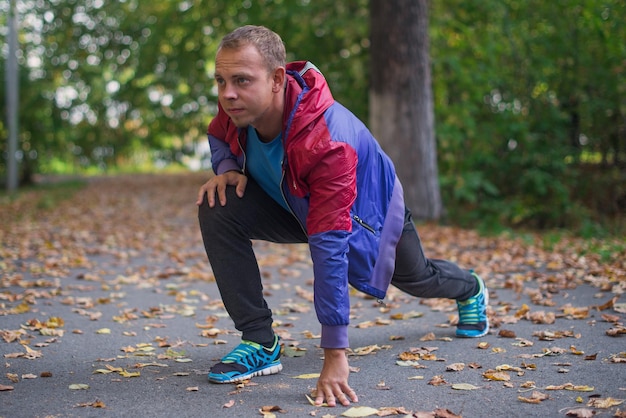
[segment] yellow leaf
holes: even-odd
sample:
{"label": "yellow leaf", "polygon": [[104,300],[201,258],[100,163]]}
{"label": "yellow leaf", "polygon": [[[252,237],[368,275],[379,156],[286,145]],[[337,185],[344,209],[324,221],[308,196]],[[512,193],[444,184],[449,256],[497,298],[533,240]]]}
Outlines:
{"label": "yellow leaf", "polygon": [[311,373],[307,374],[303,374],[296,376],[292,377],[294,378],[301,379],[311,379],[318,378],[320,377],[320,373]]}
{"label": "yellow leaf", "polygon": [[471,384],[465,383],[459,383],[457,384],[453,384],[452,387],[453,389],[460,390],[471,390],[480,389],[480,387],[475,386]]}
{"label": "yellow leaf", "polygon": [[29,359],[33,359],[42,357],[42,355],[41,351],[34,350],[29,347],[26,344],[24,347],[27,353],[25,357]]}
{"label": "yellow leaf", "polygon": [[595,388],[591,386],[583,385],[575,385],[571,386],[566,386],[565,389],[568,390],[575,391],[590,392],[595,390]]}
{"label": "yellow leaf", "polygon": [[508,381],[510,380],[510,376],[505,372],[500,372],[488,371],[483,374],[483,376],[487,379],[497,381]]}
{"label": "yellow leaf", "polygon": [[45,326],[49,328],[56,328],[63,327],[64,325],[64,321],[62,318],[58,317],[51,317],[45,322]]}
{"label": "yellow leaf", "polygon": [[29,312],[31,309],[30,304],[29,306],[26,302],[22,302],[22,303],[18,305],[10,311],[13,313],[18,314]]}
{"label": "yellow leaf", "polygon": [[118,373],[123,377],[130,378],[134,377],[138,377],[140,376],[140,372],[129,372],[125,370],[122,371]]}
{"label": "yellow leaf", "polygon": [[87,384],[73,384],[69,385],[69,387],[70,390],[85,390],[89,389],[89,385]]}
{"label": "yellow leaf", "polygon": [[346,411],[341,414],[341,416],[356,418],[359,417],[365,417],[378,414],[378,410],[370,407],[352,407]]}
{"label": "yellow leaf", "polygon": [[108,328],[102,328],[98,330],[95,332],[98,334],[111,334],[111,330]]}
{"label": "yellow leaf", "polygon": [[[305,395],[307,399],[312,406],[318,406],[315,403],[315,402],[309,395]],[[327,403],[324,403],[320,406],[325,407],[329,406],[328,405]]]}
{"label": "yellow leaf", "polygon": [[94,370],[93,374],[107,374],[112,373],[112,370],[104,369],[97,369],[95,370]]}

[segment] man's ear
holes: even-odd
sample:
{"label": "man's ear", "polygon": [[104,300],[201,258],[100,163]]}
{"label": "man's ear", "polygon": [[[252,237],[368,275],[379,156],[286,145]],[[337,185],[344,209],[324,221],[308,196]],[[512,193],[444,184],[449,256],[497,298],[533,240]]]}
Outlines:
{"label": "man's ear", "polygon": [[283,90],[285,85],[285,81],[286,73],[285,67],[279,67],[274,70],[273,77],[273,83],[272,92],[277,93]]}

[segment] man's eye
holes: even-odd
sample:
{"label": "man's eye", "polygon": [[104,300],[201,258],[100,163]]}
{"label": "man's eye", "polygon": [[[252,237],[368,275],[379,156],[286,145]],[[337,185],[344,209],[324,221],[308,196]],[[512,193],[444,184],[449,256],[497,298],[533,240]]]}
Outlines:
{"label": "man's eye", "polygon": [[248,82],[248,79],[244,78],[240,78],[236,81],[240,84],[244,84]]}

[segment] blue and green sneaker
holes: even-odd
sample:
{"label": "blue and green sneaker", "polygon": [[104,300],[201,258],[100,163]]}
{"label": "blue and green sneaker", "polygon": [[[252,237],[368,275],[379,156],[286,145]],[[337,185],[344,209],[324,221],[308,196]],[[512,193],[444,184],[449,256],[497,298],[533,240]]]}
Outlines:
{"label": "blue and green sneaker", "polygon": [[478,280],[479,290],[475,296],[463,301],[457,301],[458,312],[459,318],[456,333],[456,337],[473,338],[482,337],[488,333],[489,329],[489,323],[487,314],[488,298],[489,300],[488,291],[483,280],[472,271],[472,275]]}
{"label": "blue and green sneaker", "polygon": [[208,376],[209,381],[215,383],[230,383],[245,380],[255,376],[268,375],[279,373],[282,369],[282,365],[279,359],[281,348],[279,342],[278,336],[275,336],[274,343],[271,348],[267,348],[255,342],[243,340],[237,347],[224,357],[210,369]]}

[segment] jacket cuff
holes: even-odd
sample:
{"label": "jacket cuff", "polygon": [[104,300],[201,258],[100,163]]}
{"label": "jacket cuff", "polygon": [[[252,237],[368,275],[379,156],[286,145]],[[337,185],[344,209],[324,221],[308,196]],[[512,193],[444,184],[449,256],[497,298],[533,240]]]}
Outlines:
{"label": "jacket cuff", "polygon": [[237,161],[233,159],[228,158],[223,160],[222,160],[217,168],[217,170],[216,174],[219,175],[224,173],[228,171],[237,171],[241,172],[241,168],[237,163]]}
{"label": "jacket cuff", "polygon": [[348,325],[329,326],[331,325],[322,325],[321,336],[321,342],[320,344],[321,348],[349,348],[348,331]]}

